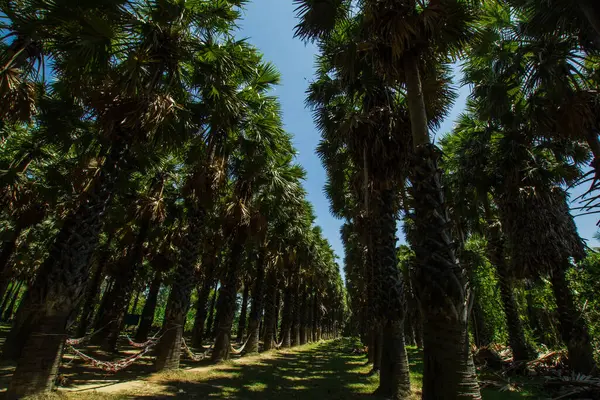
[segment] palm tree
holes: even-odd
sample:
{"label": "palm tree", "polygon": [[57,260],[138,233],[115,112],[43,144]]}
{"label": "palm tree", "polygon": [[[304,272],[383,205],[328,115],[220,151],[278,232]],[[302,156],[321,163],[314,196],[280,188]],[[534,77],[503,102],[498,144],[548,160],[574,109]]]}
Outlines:
{"label": "palm tree", "polygon": [[[467,330],[468,310],[470,294],[466,272],[458,262],[451,237],[446,206],[440,181],[441,173],[437,166],[439,152],[429,138],[429,125],[434,125],[452,97],[447,91],[446,83],[448,79],[439,63],[449,54],[455,53],[468,38],[467,24],[470,12],[465,1],[432,2],[417,8],[416,2],[374,1],[365,0],[359,3],[360,11],[355,18],[361,23],[352,54],[343,58],[350,73],[356,71],[354,60],[364,58],[373,62],[379,76],[398,85],[405,94],[410,121],[412,148],[410,175],[414,214],[414,245],[419,266],[416,276],[419,283],[416,287],[425,318],[425,365],[423,398],[479,398],[479,390],[469,351]],[[348,25],[348,1],[298,1],[301,20],[296,32],[299,36],[326,41],[335,36],[336,18],[340,25]],[[425,98],[433,93],[432,100],[426,103]],[[385,204],[391,204],[390,197],[385,197]],[[426,84],[429,78],[433,84]]]}
{"label": "palm tree", "polygon": [[[166,138],[175,139],[179,137],[170,133],[188,134],[185,122],[189,114],[180,106],[190,100],[187,81],[188,67],[202,46],[201,35],[223,29],[231,15],[213,18],[214,11],[233,6],[224,2],[214,5],[160,2],[136,3],[124,8],[119,2],[81,5],[47,3],[45,11],[38,10],[23,24],[15,7],[11,11],[10,27],[19,35],[32,32],[46,34],[57,76],[88,109],[94,117],[97,136],[102,143],[104,162],[77,205],[65,220],[47,259],[26,296],[20,318],[26,324],[21,324],[25,344],[9,390],[9,396],[18,396],[45,391],[53,387],[67,319],[78,303],[88,278],[89,259],[97,244],[103,218],[124,163],[136,149],[152,143],[167,143]],[[97,19],[97,24],[83,24],[76,28],[56,26],[67,14],[77,21],[82,12]],[[99,40],[87,40],[91,33]],[[111,28],[99,31],[100,26]],[[91,72],[81,75],[82,70]]]}
{"label": "palm tree", "polygon": [[[252,117],[260,116],[260,107],[265,106],[269,110],[267,103],[273,101],[270,97],[261,97],[279,78],[278,74],[270,64],[261,63],[260,55],[244,42],[229,41],[226,46],[213,45],[206,49],[221,54],[219,58],[208,57],[201,59],[199,67],[213,74],[200,75],[196,78],[201,85],[207,80],[206,92],[202,94],[206,104],[200,111],[205,124],[203,134],[198,136],[190,146],[188,179],[183,188],[187,212],[186,230],[180,245],[180,262],[175,273],[175,280],[171,290],[163,325],[164,332],[158,345],[158,353],[156,364],[157,370],[178,368],[179,362],[181,338],[183,333],[183,323],[189,306],[192,289],[195,285],[194,272],[200,256],[200,250],[196,243],[201,242],[206,215],[213,208],[225,181],[230,156],[235,147],[236,139],[247,125],[252,125]],[[214,96],[215,89],[220,92],[220,96]],[[239,246],[245,242],[240,239]]]}
{"label": "palm tree", "polygon": [[[485,236],[487,257],[496,270],[509,338],[514,360],[531,360],[534,356],[534,351],[526,339],[523,324],[520,317],[514,292],[515,279],[514,272],[520,266],[508,257],[505,250],[505,237],[498,215],[489,198],[496,177],[487,164],[491,148],[491,140],[489,126],[465,114],[461,116],[452,135],[445,137],[442,141],[442,149],[447,156],[443,164],[449,178],[449,191],[454,207],[454,213],[463,214],[457,217],[466,221],[462,225],[464,234],[480,234]],[[482,227],[479,221],[481,212],[486,223]]]}
{"label": "palm tree", "polygon": [[243,134],[239,142],[239,153],[235,154],[231,165],[235,181],[233,185],[234,202],[229,206],[229,218],[228,225],[230,241],[230,256],[219,293],[219,300],[217,304],[217,318],[219,322],[217,329],[217,335],[212,356],[212,361],[221,361],[229,358],[231,329],[235,312],[235,295],[237,291],[239,269],[243,252],[250,234],[253,199],[261,190],[269,190],[288,197],[299,177],[292,175],[298,171],[288,168],[293,152],[289,135],[282,131],[279,105],[267,96],[265,101],[261,101],[261,111],[249,115],[248,122],[243,125]]}
{"label": "palm tree", "polygon": [[[571,184],[581,176],[579,168],[588,156],[575,141],[554,132],[560,132],[560,127],[553,118],[549,122],[545,115],[552,114],[561,95],[567,96],[579,90],[585,83],[585,76],[568,66],[571,60],[578,60],[579,56],[572,48],[569,38],[531,40],[520,46],[521,37],[509,10],[499,6],[489,9],[488,25],[482,26],[481,35],[484,40],[475,42],[474,50],[465,70],[465,80],[477,84],[474,94],[474,123],[468,128],[481,135],[483,142],[488,141],[490,149],[486,157],[495,161],[488,167],[494,179],[494,195],[503,232],[506,236],[506,247],[512,263],[519,266],[524,276],[535,277],[541,274],[550,276],[561,319],[561,335],[568,348],[573,369],[582,373],[590,373],[595,367],[587,328],[582,321],[574,319],[575,306],[565,275],[570,266],[570,258],[577,260],[584,256],[583,245],[570,214],[566,194],[560,184]],[[527,230],[546,225],[546,231],[531,236]],[[549,60],[540,62],[539,55],[541,51]],[[473,124],[481,128],[472,130]]]}

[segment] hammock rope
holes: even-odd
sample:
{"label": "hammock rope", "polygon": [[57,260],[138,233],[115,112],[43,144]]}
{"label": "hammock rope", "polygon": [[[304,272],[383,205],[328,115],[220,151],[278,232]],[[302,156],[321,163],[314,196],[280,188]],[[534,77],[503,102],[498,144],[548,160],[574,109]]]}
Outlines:
{"label": "hammock rope", "polygon": [[68,338],[65,343],[70,346],[73,346],[82,344],[88,341],[94,336],[103,330],[113,322],[114,322],[114,320],[109,322],[109,323],[95,331],[89,334],[79,338]]}
{"label": "hammock rope", "polygon": [[154,344],[149,345],[139,352],[130,356],[114,362],[111,362],[98,360],[90,356],[83,353],[71,345],[68,346],[68,349],[80,358],[92,366],[99,368],[107,372],[114,373],[118,372],[128,367],[138,360],[142,358],[145,354],[149,352],[154,345]]}
{"label": "hammock rope", "polygon": [[182,344],[184,348],[184,352],[186,353],[187,357],[191,359],[192,361],[197,362],[204,360],[208,355],[208,353],[212,350],[213,346],[212,344],[207,350],[203,352],[198,354],[194,354],[188,346],[184,338],[182,336]]}
{"label": "hammock rope", "polygon": [[251,335],[249,335],[245,342],[239,349],[235,349],[231,343],[230,345],[230,349],[232,353],[237,355],[241,354],[249,341]]}
{"label": "hammock rope", "polygon": [[151,344],[152,344],[157,341],[157,336],[160,331],[159,331],[152,337],[146,341],[141,343],[137,343],[132,340],[127,333],[125,336],[128,342],[132,347],[139,348],[144,348]]}

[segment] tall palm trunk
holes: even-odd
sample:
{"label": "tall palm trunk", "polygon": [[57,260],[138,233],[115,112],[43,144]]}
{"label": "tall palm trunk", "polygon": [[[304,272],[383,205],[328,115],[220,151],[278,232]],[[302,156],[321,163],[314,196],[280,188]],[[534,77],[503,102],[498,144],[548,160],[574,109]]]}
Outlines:
{"label": "tall palm trunk", "polygon": [[293,299],[292,286],[292,278],[288,278],[288,282],[284,289],[284,296],[283,305],[281,326],[280,331],[280,339],[282,342],[281,348],[287,348],[291,347],[291,333],[292,317],[293,307],[292,303]]}
{"label": "tall palm trunk", "polygon": [[531,360],[534,356],[534,350],[527,342],[518,309],[511,277],[504,252],[504,241],[499,223],[489,223],[487,231],[487,237],[488,241],[487,250],[488,257],[490,261],[496,268],[501,297],[509,336],[509,343],[513,353],[513,357],[515,361]]}
{"label": "tall palm trunk", "polygon": [[7,321],[9,321],[12,317],[14,310],[15,305],[19,295],[22,285],[23,281],[19,281],[16,285],[14,292],[12,292],[10,300],[7,307],[2,316],[2,320]]}
{"label": "tall palm trunk", "polygon": [[121,304],[131,301],[129,296],[124,300],[118,300],[122,295],[120,292],[126,291],[129,284],[129,280],[134,278],[128,274],[129,267],[128,265],[129,255],[132,250],[132,246],[124,249],[120,257],[117,262],[117,267],[112,280],[110,290],[105,296],[106,301],[103,305],[102,309],[97,318],[94,329],[103,331],[103,335],[94,335],[91,340],[92,344],[104,346],[105,350],[111,351],[111,347],[107,344],[111,333],[117,320],[116,320],[120,312],[119,308]]}
{"label": "tall palm trunk", "polygon": [[133,293],[136,275],[143,261],[144,253],[144,243],[146,240],[150,226],[150,219],[144,219],[130,253],[127,257],[125,265],[121,265],[120,272],[120,277],[123,279],[118,279],[115,294],[113,311],[114,310],[115,314],[110,316],[111,320],[109,327],[108,336],[105,345],[106,349],[110,351],[117,351],[117,343],[119,336],[124,324],[124,319],[129,307],[131,297]]}
{"label": "tall palm trunk", "polygon": [[303,345],[307,343],[307,327],[309,318],[308,301],[308,289],[305,287],[303,287],[301,296],[299,312],[300,316],[300,330],[299,335],[300,345]]}
{"label": "tall palm trunk", "polygon": [[299,283],[299,272],[297,271],[294,275],[293,281],[292,292],[292,303],[291,342],[291,346],[298,346],[300,343],[300,325],[301,317]]}
{"label": "tall palm trunk", "polygon": [[76,337],[82,337],[86,334],[88,327],[93,315],[95,305],[100,292],[101,285],[104,278],[104,270],[109,260],[110,254],[110,248],[113,238],[113,232],[111,232],[108,237],[107,241],[102,252],[102,256],[97,261],[97,265],[91,280],[88,284],[86,288],[85,298],[79,325],[77,331]]}
{"label": "tall palm trunk", "polygon": [[[203,266],[205,267],[204,278],[198,293],[198,298],[196,308],[196,314],[194,324],[192,331],[192,346],[201,347],[204,339],[205,322],[208,311],[209,296],[215,280],[215,272],[217,260],[216,261],[217,254],[211,254],[211,256],[206,257],[206,261],[203,257]],[[214,302],[211,302],[211,307],[214,307]],[[210,318],[208,322],[212,323],[212,318]]]}
{"label": "tall palm trunk", "polygon": [[380,384],[376,392],[388,398],[401,399],[410,395],[410,377],[404,339],[404,317],[405,313],[404,290],[400,271],[397,266],[396,253],[396,217],[394,191],[387,182],[382,184],[378,194],[373,200],[373,212],[375,216],[372,227],[375,247],[374,252],[377,270],[375,276],[375,282],[377,290],[377,319],[382,325],[382,353],[380,369]]}
{"label": "tall palm trunk", "polygon": [[218,323],[214,347],[211,357],[212,362],[219,362],[229,359],[231,344],[231,332],[235,315],[236,301],[236,297],[238,289],[238,275],[240,264],[243,254],[243,250],[246,239],[246,229],[244,228],[234,234],[230,258],[225,277],[219,292],[219,296],[217,304],[217,317]]}
{"label": "tall palm trunk", "polygon": [[24,227],[22,224],[17,224],[16,228],[14,232],[12,232],[11,238],[6,242],[4,242],[0,251],[0,296],[5,293],[6,290],[10,281],[9,270],[10,270],[9,263],[10,259],[15,251],[17,247],[17,242],[20,235]]}
{"label": "tall palm trunk", "polygon": [[265,305],[264,328],[265,331],[263,340],[264,344],[264,351],[270,350],[273,346],[275,339],[275,333],[277,322],[276,310],[277,284],[277,274],[274,266],[269,269],[267,275]]}
{"label": "tall palm trunk", "polygon": [[90,189],[85,194],[76,211],[67,217],[50,250],[49,256],[41,267],[39,272],[25,299],[27,303],[20,318],[25,322],[14,327],[23,330],[22,340],[14,344],[21,349],[19,361],[8,390],[8,398],[14,398],[48,391],[52,389],[66,336],[66,328],[67,322],[81,300],[89,274],[90,257],[97,245],[105,211],[112,197],[121,161],[126,159],[127,147],[122,138],[114,141],[104,164],[96,176]]}
{"label": "tall palm trunk", "polygon": [[157,270],[151,283],[141,316],[140,323],[135,336],[135,340],[139,342],[143,342],[147,341],[149,333],[153,323],[159,293],[163,278],[162,270]]}
{"label": "tall palm trunk", "polygon": [[2,302],[0,306],[0,320],[1,322],[2,318],[4,311],[9,302],[12,298],[12,295],[18,283],[17,281],[12,281],[14,282],[10,282],[5,293],[4,294]]}
{"label": "tall palm trunk", "polygon": [[273,324],[274,322],[274,340],[279,343],[282,339],[278,334],[278,328],[280,325],[281,318],[280,318],[282,311],[282,289],[277,288],[275,298],[275,310]]}
{"label": "tall palm trunk", "polygon": [[247,354],[258,353],[259,338],[260,332],[259,328],[260,322],[263,312],[264,305],[265,277],[265,263],[266,249],[260,248],[256,268],[256,274],[252,291],[252,301],[248,323],[248,340],[244,351]]}
{"label": "tall palm trunk", "polygon": [[213,293],[210,304],[209,309],[209,314],[207,320],[207,324],[205,332],[205,337],[209,338],[213,338],[212,332],[214,331],[213,326],[214,319],[217,297],[218,297],[217,290],[218,286],[218,282],[216,282],[214,287],[213,289]]}
{"label": "tall palm trunk", "polygon": [[313,303],[312,307],[313,311],[313,315],[312,334],[313,342],[320,340],[319,333],[320,315],[318,293],[315,293],[314,297],[313,298]]}
{"label": "tall palm trunk", "polygon": [[236,335],[238,343],[243,343],[244,339],[246,324],[247,310],[248,304],[249,290],[250,282],[247,280],[244,284],[243,294],[242,298],[242,302],[238,324],[237,331],[237,335]]}
{"label": "tall palm trunk", "polygon": [[105,286],[99,306],[94,319],[94,331],[98,331],[104,327],[102,324],[104,320],[102,319],[106,309],[110,306],[110,300],[112,296],[113,292],[114,282],[114,278],[109,277]]}
{"label": "tall palm trunk", "polygon": [[205,219],[205,214],[203,210],[193,207],[189,217],[188,228],[183,237],[180,251],[180,262],[175,272],[175,277],[167,303],[162,329],[162,335],[156,347],[156,355],[155,366],[156,370],[173,369],[179,368],[182,340],[186,317],[190,303],[192,290],[195,285],[195,269],[200,257],[200,246],[202,235],[202,229]]}
{"label": "tall palm trunk", "polygon": [[414,240],[417,265],[416,279],[424,317],[424,361],[423,400],[464,399],[480,399],[481,395],[469,347],[468,326],[469,307],[471,299],[465,270],[458,264],[450,232],[450,221],[441,183],[442,173],[438,166],[439,150],[431,144],[427,124],[427,118],[417,56],[406,54],[404,62],[407,94],[414,150],[414,163],[411,169],[412,195],[414,202]]}
{"label": "tall palm trunk", "polygon": [[104,277],[103,272],[104,264],[99,262],[94,271],[91,281],[87,285],[84,303],[82,308],[82,312],[77,330],[76,336],[81,337],[85,336],[96,304],[102,281]]}
{"label": "tall palm trunk", "polygon": [[135,291],[135,295],[132,306],[131,307],[127,312],[131,314],[135,314],[136,311],[139,303],[140,291],[138,290],[139,291]]}
{"label": "tall palm trunk", "polygon": [[597,367],[593,355],[593,351],[588,330],[584,320],[581,314],[576,307],[572,292],[569,286],[564,268],[558,268],[551,276],[552,289],[556,300],[559,316],[559,328],[562,339],[567,346],[570,366],[575,372],[588,375],[593,374],[598,374]]}

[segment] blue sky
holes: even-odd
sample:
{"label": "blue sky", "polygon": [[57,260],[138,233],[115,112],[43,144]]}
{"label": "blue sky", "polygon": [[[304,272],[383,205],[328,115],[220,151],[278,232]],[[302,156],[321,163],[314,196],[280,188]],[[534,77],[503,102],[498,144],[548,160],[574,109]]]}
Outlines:
{"label": "blue sky", "polygon": [[[266,60],[274,63],[282,74],[282,84],[276,88],[275,94],[281,99],[285,129],[294,135],[294,143],[299,153],[297,160],[307,171],[307,179],[305,184],[308,194],[308,200],[313,204],[317,217],[316,223],[321,226],[325,235],[340,258],[340,264],[343,264],[343,249],[339,232],[342,221],[335,219],[329,212],[329,203],[323,192],[326,176],[315,150],[319,140],[319,135],[313,123],[311,112],[304,107],[305,91],[313,75],[316,50],[314,45],[305,43],[293,37],[293,30],[296,23],[293,0],[254,0],[246,6],[243,20],[240,24],[240,37],[248,37],[250,42],[259,48],[264,54]],[[593,246],[600,245],[593,237],[596,230],[597,215],[575,218],[580,234]],[[457,116],[463,109],[468,92],[468,88],[461,88],[459,92],[460,96],[449,116],[438,131],[440,135],[450,131]],[[582,189],[577,189],[573,195],[580,193]]]}

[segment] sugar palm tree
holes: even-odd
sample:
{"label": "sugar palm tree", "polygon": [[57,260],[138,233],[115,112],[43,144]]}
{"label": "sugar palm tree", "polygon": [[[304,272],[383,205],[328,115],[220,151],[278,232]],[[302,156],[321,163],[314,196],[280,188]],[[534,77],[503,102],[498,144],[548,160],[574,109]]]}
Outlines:
{"label": "sugar palm tree", "polygon": [[[505,238],[495,205],[489,198],[494,184],[494,172],[490,171],[488,160],[491,149],[491,133],[489,126],[466,114],[461,116],[451,136],[445,137],[442,141],[442,148],[447,156],[443,165],[449,176],[449,192],[454,200],[450,202],[459,206],[460,210],[452,210],[456,213],[463,213],[458,217],[468,221],[473,228],[464,230],[464,235],[476,233],[484,235],[487,241],[486,252],[489,260],[496,270],[509,338],[509,343],[515,360],[531,360],[534,356],[534,351],[526,339],[523,324],[519,315],[514,289],[516,279],[513,272],[520,267],[507,256],[505,249]],[[482,227],[479,222],[481,212],[486,223]]]}
{"label": "sugar palm tree", "polygon": [[[380,77],[401,87],[405,94],[410,121],[412,149],[410,174],[414,213],[414,247],[417,254],[417,290],[425,318],[425,349],[424,398],[479,398],[479,390],[469,351],[467,325],[470,294],[466,272],[458,262],[449,230],[449,222],[437,165],[439,151],[431,143],[428,126],[441,115],[433,110],[452,99],[448,94],[438,96],[448,79],[438,65],[450,54],[456,53],[468,38],[468,22],[472,13],[464,1],[432,2],[422,5],[409,1],[366,1],[360,1],[356,18],[360,20],[360,28],[352,56],[343,58],[349,71],[355,71],[352,60],[364,58],[372,61]],[[339,24],[348,24],[350,1],[298,1],[301,20],[296,32],[301,36],[325,41],[334,36],[337,18]],[[426,103],[427,92],[439,94]],[[426,75],[432,77],[433,85],[427,85]],[[439,331],[445,331],[444,339],[440,341]]]}
{"label": "sugar palm tree", "polygon": [[[465,70],[465,79],[477,85],[474,92],[475,121],[487,120],[486,124],[479,122],[472,124],[487,129],[477,132],[491,147],[491,154],[496,155],[491,172],[495,182],[495,198],[503,231],[506,236],[506,248],[511,260],[530,276],[546,275],[550,276],[560,315],[561,335],[570,352],[572,368],[581,373],[590,373],[595,367],[587,329],[583,321],[573,318],[575,308],[565,273],[570,268],[569,260],[584,257],[583,244],[570,214],[565,191],[560,185],[569,184],[580,177],[579,168],[587,155],[575,139],[560,135],[560,125],[550,116],[551,124],[545,115],[554,113],[559,95],[569,96],[585,84],[585,76],[569,67],[570,60],[575,60],[579,57],[569,45],[569,38],[549,39],[550,43],[541,40],[528,42],[524,47],[519,45],[520,37],[508,10],[499,7],[490,9],[488,24],[481,31],[485,40],[476,41],[474,50]],[[542,233],[530,236],[526,230],[541,225],[549,227]],[[548,61],[540,62],[538,49],[543,49]]]}
{"label": "sugar palm tree", "polygon": [[[200,250],[196,243],[201,242],[207,213],[212,210],[226,181],[229,162],[237,140],[241,140],[245,127],[252,126],[253,118],[260,123],[261,107],[270,112],[274,111],[273,99],[263,94],[278,81],[279,75],[270,64],[262,63],[260,55],[244,42],[229,41],[225,47],[214,43],[205,49],[207,53],[205,57],[199,59],[198,69],[203,68],[208,73],[195,77],[199,87],[205,90],[202,94],[205,104],[197,109],[203,122],[203,133],[194,139],[190,146],[188,157],[188,176],[183,189],[187,215],[185,223],[185,231],[180,246],[180,261],[170,295],[163,325],[164,332],[158,345],[157,370],[178,368],[179,362],[183,324],[189,305],[192,289],[195,285],[195,269],[200,259]],[[210,51],[220,55],[216,58],[210,55]],[[215,91],[219,92],[218,96],[214,95]]]}
{"label": "sugar palm tree", "polygon": [[[69,314],[73,312],[83,291],[88,274],[89,258],[96,246],[105,210],[110,201],[118,177],[129,154],[135,154],[135,146],[156,143],[168,143],[167,139],[177,139],[190,133],[186,112],[182,105],[189,101],[188,67],[203,46],[202,36],[224,30],[236,16],[228,12],[235,5],[225,1],[218,4],[158,1],[149,3],[135,3],[124,8],[120,2],[81,5],[77,2],[64,4],[44,3],[45,10],[29,14],[30,18],[18,18],[29,10],[13,8],[9,14],[11,29],[20,34],[45,34],[54,64],[55,74],[86,107],[94,117],[96,133],[102,145],[104,162],[78,204],[65,220],[47,259],[26,296],[20,319],[27,321],[22,328],[26,341],[9,390],[10,397],[45,391],[52,387],[64,338],[63,334]],[[95,19],[77,26],[57,26],[56,21],[65,21],[66,15],[75,20]],[[90,72],[82,75],[81,70]]]}
{"label": "sugar palm tree", "polygon": [[297,171],[288,167],[293,153],[290,137],[282,128],[278,104],[268,97],[262,102],[262,110],[249,117],[248,123],[243,126],[243,134],[239,141],[239,149],[233,157],[231,166],[235,180],[233,184],[233,200],[228,208],[229,219],[228,226],[231,252],[222,282],[217,305],[217,316],[218,320],[217,335],[212,356],[213,362],[229,359],[231,330],[235,312],[235,296],[237,290],[241,257],[249,239],[253,212],[252,208],[257,205],[253,200],[263,190],[271,191],[285,197],[294,196],[294,186],[298,184]]}

